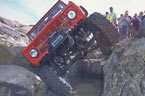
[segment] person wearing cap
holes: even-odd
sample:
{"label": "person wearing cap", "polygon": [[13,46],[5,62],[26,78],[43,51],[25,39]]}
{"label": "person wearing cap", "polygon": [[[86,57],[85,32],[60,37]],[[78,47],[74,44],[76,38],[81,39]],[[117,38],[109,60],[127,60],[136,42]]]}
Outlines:
{"label": "person wearing cap", "polygon": [[145,11],[144,14],[141,19],[140,28],[140,29],[139,32],[140,30],[139,37],[140,37],[144,36],[145,38]]}
{"label": "person wearing cap", "polygon": [[143,14],[142,10],[139,14],[138,18],[137,18],[139,21],[139,27],[138,32],[138,36],[141,37],[141,33],[142,21]]}

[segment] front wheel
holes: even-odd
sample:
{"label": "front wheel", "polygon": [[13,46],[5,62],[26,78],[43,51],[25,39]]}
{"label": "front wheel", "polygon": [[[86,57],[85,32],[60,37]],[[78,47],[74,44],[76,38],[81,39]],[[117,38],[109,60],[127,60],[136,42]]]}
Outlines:
{"label": "front wheel", "polygon": [[39,69],[39,73],[38,74],[40,77],[47,85],[50,90],[59,96],[69,96],[71,93],[72,92],[72,88],[64,79],[60,77],[54,72],[52,68],[46,65],[44,66]]}

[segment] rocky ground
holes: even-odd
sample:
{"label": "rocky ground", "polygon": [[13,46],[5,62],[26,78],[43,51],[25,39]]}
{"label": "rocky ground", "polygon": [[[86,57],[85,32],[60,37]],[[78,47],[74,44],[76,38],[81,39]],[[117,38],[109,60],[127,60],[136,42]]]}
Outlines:
{"label": "rocky ground", "polygon": [[[12,21],[5,18],[0,17],[0,96],[40,96],[51,96],[52,92],[48,91],[46,86],[44,82],[35,74],[31,72],[32,70],[30,66],[30,64],[24,57],[21,52],[22,50],[22,48],[26,47],[26,46],[29,42],[27,37],[26,34],[31,28],[30,26],[20,24],[20,23],[16,21]],[[46,95],[47,94],[49,95]]]}
{"label": "rocky ground", "polygon": [[115,49],[113,53],[104,65],[103,71],[104,73],[104,89],[102,96],[145,96],[145,74],[144,76],[145,70],[145,38],[140,38],[132,39],[125,41],[118,46],[119,47]]}
{"label": "rocky ground", "polygon": [[[76,90],[78,94],[77,96],[145,96],[145,77],[144,75],[145,71],[144,66],[145,68],[145,38],[144,37],[140,38],[130,38],[122,41],[116,45],[115,44],[114,50],[111,56],[106,61],[100,50],[94,51],[86,56],[86,58],[77,62],[71,68],[69,72],[65,77],[69,83],[73,86],[74,90]],[[48,91],[48,89],[45,84],[37,75],[33,73],[30,67],[30,63],[24,58],[21,52],[22,48],[26,46],[29,42],[26,34],[31,28],[30,26],[20,24],[19,22],[10,20],[0,17],[0,96],[56,96],[52,92]]]}

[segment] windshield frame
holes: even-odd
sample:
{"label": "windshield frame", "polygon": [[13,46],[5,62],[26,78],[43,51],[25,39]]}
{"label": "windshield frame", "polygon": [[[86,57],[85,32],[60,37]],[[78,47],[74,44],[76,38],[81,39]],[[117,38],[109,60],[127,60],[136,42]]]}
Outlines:
{"label": "windshield frame", "polygon": [[[51,19],[47,17],[49,16],[53,18],[62,10],[66,7],[66,4],[60,0],[46,13],[38,22],[27,34],[27,35],[31,41],[39,34],[41,30],[44,26],[45,24],[43,23],[48,23],[50,20],[47,19]],[[54,11],[55,9],[59,7],[60,4],[63,5],[63,8],[56,13],[55,15],[51,16],[50,16]],[[33,32],[34,32],[36,31],[34,30],[36,30],[40,31],[35,34],[36,33],[34,33],[35,35],[36,36],[32,36]],[[39,28],[40,27],[42,28]]]}

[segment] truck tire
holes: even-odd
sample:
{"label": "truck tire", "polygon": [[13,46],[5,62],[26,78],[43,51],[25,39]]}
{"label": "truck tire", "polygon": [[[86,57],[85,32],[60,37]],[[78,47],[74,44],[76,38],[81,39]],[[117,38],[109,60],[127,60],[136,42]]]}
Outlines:
{"label": "truck tire", "polygon": [[107,58],[111,55],[112,51],[111,46],[102,44],[101,42],[99,45],[99,47],[104,56]]}
{"label": "truck tire", "polygon": [[113,45],[119,41],[119,34],[117,30],[113,24],[109,21],[102,15],[96,12],[92,14],[85,20],[84,21],[84,22],[82,26],[85,31],[90,31],[94,34],[96,34],[96,39],[98,43],[98,45],[104,55],[108,57],[111,53],[112,51],[111,49]]}
{"label": "truck tire", "polygon": [[96,25],[99,30],[103,35],[104,33],[105,38],[107,38],[111,44],[112,45],[113,45],[118,42],[119,42],[119,38],[120,36],[118,31],[116,27],[115,29],[115,27],[110,21],[106,19],[107,18],[99,13],[96,12],[92,14],[87,18],[87,22],[91,22],[92,24]]}
{"label": "truck tire", "polygon": [[70,95],[72,91],[72,87],[63,79],[62,78],[57,76],[57,75],[53,70],[52,68],[46,65],[40,68],[39,69],[39,73],[38,74],[42,80],[46,83],[49,89],[57,95],[60,96],[69,96]]}
{"label": "truck tire", "polygon": [[106,58],[107,58],[111,55],[112,51],[112,45],[106,36],[102,33],[97,36],[99,37],[96,37],[98,42],[98,46],[105,57]]}

